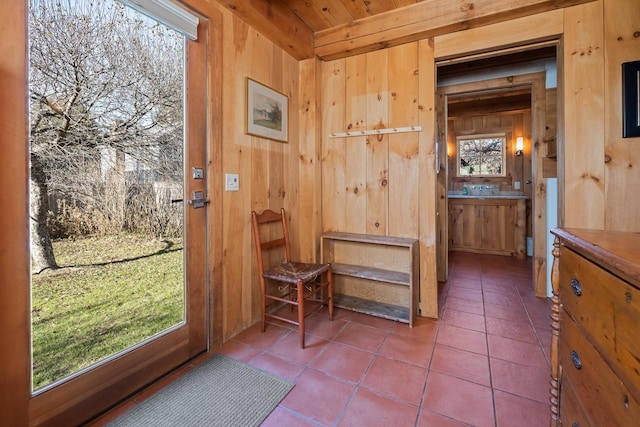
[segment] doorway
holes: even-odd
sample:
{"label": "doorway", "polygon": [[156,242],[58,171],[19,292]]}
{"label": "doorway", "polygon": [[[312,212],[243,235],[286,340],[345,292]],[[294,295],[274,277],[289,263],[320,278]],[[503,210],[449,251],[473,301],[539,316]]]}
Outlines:
{"label": "doorway", "polygon": [[[206,96],[207,23],[202,18],[191,40],[117,3],[72,1],[55,7],[42,0],[30,4],[30,35],[35,38],[42,29],[43,38],[31,41],[31,159],[32,247],[33,333],[33,389],[29,419],[35,424],[75,425],[83,422],[207,349],[207,268],[207,193]],[[131,46],[130,52],[117,51],[124,45]],[[41,253],[52,258],[42,262]],[[59,66],[53,66],[56,52]],[[45,42],[60,43],[54,48]],[[63,33],[52,37],[54,29]],[[40,66],[34,61],[42,55]],[[45,216],[34,215],[43,209]],[[42,363],[53,360],[51,367]],[[47,13],[57,13],[55,20]],[[56,28],[46,28],[51,21]],[[57,357],[72,354],[70,359]]]}
{"label": "doorway", "polygon": [[[555,62],[556,46],[552,43],[542,47],[505,54],[498,52],[468,59],[460,59],[444,61],[437,64],[438,81],[437,102],[437,137],[448,150],[441,150],[439,162],[443,171],[438,177],[438,220],[439,235],[437,252],[438,280],[443,282],[447,279],[449,193],[463,190],[465,184],[477,180],[485,184],[497,184],[499,192],[521,192],[528,197],[526,220],[527,239],[526,244],[527,255],[532,257],[533,288],[537,296],[547,296],[547,199],[545,178],[555,177],[556,95]],[[506,172],[502,178],[487,177],[472,179],[460,176],[454,172],[456,165],[456,137],[480,133],[484,131],[497,131],[507,135]],[[523,136],[524,149],[516,150],[516,136]]]}

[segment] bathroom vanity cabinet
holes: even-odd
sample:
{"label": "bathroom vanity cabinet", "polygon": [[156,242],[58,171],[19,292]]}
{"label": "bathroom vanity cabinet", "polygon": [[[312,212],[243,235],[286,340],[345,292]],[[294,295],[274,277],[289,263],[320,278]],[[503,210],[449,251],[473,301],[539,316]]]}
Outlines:
{"label": "bathroom vanity cabinet", "polygon": [[515,256],[522,258],[526,258],[526,196],[479,196],[449,195],[449,250],[454,250]]}

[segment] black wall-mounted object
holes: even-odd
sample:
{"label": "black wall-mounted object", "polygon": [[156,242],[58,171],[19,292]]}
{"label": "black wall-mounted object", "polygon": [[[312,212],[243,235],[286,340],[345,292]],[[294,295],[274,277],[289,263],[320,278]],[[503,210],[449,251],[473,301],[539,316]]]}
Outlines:
{"label": "black wall-mounted object", "polygon": [[623,138],[640,137],[640,61],[622,63],[622,84],[623,116]]}

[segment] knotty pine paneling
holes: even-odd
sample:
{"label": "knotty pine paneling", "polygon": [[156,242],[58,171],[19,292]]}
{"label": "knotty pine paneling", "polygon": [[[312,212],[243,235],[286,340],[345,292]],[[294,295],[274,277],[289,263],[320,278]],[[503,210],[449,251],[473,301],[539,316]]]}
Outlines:
{"label": "knotty pine paneling", "polygon": [[[368,139],[364,135],[344,140],[336,139],[334,141],[340,151],[344,151],[345,161],[345,204],[342,213],[345,219],[344,223],[345,229],[358,233],[367,233],[367,166],[358,159],[366,158]],[[367,55],[359,55],[352,57],[346,58],[345,63],[346,77],[344,98],[346,102],[345,115],[345,121],[349,130],[365,130],[367,125]]]}
{"label": "knotty pine paneling", "polygon": [[563,82],[564,101],[565,105],[564,120],[565,140],[563,162],[564,170],[563,207],[565,227],[603,229],[605,214],[605,145],[604,98],[605,94],[604,73],[603,1],[598,1],[565,9],[565,21],[563,63],[565,78]]}
{"label": "knotty pine paneling", "polygon": [[[430,284],[435,281],[435,206],[433,93],[435,88],[433,60],[556,38],[560,39],[558,106],[558,164],[561,210],[566,210],[559,225],[639,231],[640,155],[636,139],[621,139],[620,63],[640,58],[639,38],[634,33],[640,18],[639,3],[627,0],[602,0],[595,3],[540,14],[418,41],[419,56],[418,124],[424,127],[418,135],[419,205],[419,236],[421,244],[421,306],[432,300],[425,293],[438,290]],[[298,188],[297,218],[322,216],[322,228],[354,229],[364,223],[348,217],[342,198],[346,187],[340,173],[365,161],[359,151],[346,163],[345,153],[337,150],[350,141],[327,139],[327,131],[344,131],[346,125],[361,126],[364,118],[358,92],[363,85],[362,71],[350,74],[348,86],[345,77],[344,59],[317,63],[317,70],[301,72],[298,87],[308,87],[313,75],[317,80],[317,93],[296,94],[290,77],[279,80],[270,57],[282,54],[259,34],[222,9],[223,54],[221,63],[223,79],[210,82],[220,87],[224,110],[221,117],[211,117],[211,125],[222,127],[222,137],[211,141],[214,160],[225,172],[240,173],[241,189],[236,193],[212,190],[221,225],[214,227],[221,232],[212,237],[215,247],[210,262],[222,274],[210,283],[213,297],[224,301],[211,306],[223,310],[224,340],[258,320],[256,313],[257,289],[251,285],[255,262],[249,224],[249,212],[269,200],[264,185],[253,181],[269,182],[269,177],[252,173],[254,151],[277,150],[267,141],[254,142],[244,134],[244,76],[250,74],[267,84],[282,80],[280,90],[290,87],[301,111],[306,111],[303,100],[311,110],[317,98],[317,124],[311,119],[304,125],[322,141],[306,140],[304,170],[295,171],[293,159],[300,159],[301,151],[294,138],[277,156],[290,156],[279,180],[286,183],[283,204],[289,203],[287,193],[293,198],[296,190],[289,191],[290,179]],[[8,167],[0,168],[0,200],[6,200],[0,222],[0,234],[12,251],[0,254],[2,301],[11,301],[9,309],[0,311],[6,329],[0,340],[6,349],[2,388],[9,400],[1,412],[4,422],[25,425],[28,385],[28,305],[27,296],[29,263],[24,171],[25,151],[14,142],[26,140],[26,107],[19,100],[26,99],[25,86],[26,21],[23,2],[14,2],[0,14],[0,33],[5,41],[1,48],[0,86],[10,103],[5,103],[0,117],[3,127],[2,159]],[[308,189],[311,181],[322,204],[318,212],[310,212],[300,193]],[[296,73],[295,65],[285,54],[280,64],[284,75]],[[193,0],[188,3],[209,8],[217,8],[217,2]],[[389,163],[390,193],[394,186],[393,160]],[[390,214],[389,229],[395,232],[396,222]],[[354,110],[347,121],[344,110],[352,106]],[[260,170],[269,173],[269,158]],[[322,185],[317,183],[321,162]],[[297,134],[310,135],[299,126]],[[321,158],[310,159],[316,149]],[[223,326],[214,322],[213,330]],[[345,96],[347,85],[352,94]],[[289,120],[297,121],[295,112]]]}
{"label": "knotty pine paneling", "polygon": [[[366,156],[365,160],[367,181],[366,186],[367,203],[366,230],[367,234],[388,235],[389,189],[389,135],[372,135],[366,137]],[[389,103],[390,99],[389,90],[389,50],[381,50],[365,54],[366,60],[366,91],[364,95],[366,100],[366,130],[385,128],[389,128]]]}
{"label": "knotty pine paneling", "polygon": [[434,42],[433,38],[418,41],[418,124],[422,127],[422,131],[418,133],[419,145],[418,167],[419,171],[419,219],[418,217],[420,248],[420,308],[422,316],[438,317],[437,250],[442,248],[438,247],[437,222],[438,218],[436,201],[439,189],[435,167],[436,161],[445,164],[441,160],[445,155],[445,149],[436,154],[435,146],[436,128],[436,70],[435,65]]}
{"label": "knotty pine paneling", "polygon": [[[437,60],[453,57],[465,56],[480,52],[489,52],[497,49],[529,44],[533,41],[544,40],[560,36],[563,30],[563,18],[562,9],[546,12],[470,29],[463,32],[455,32],[435,37],[435,55]],[[464,39],[464,43],[460,43],[461,35]]]}
{"label": "knotty pine paneling", "polygon": [[352,232],[359,233],[367,233],[367,205],[369,201],[367,189],[367,164],[358,160],[359,159],[367,158],[367,151],[369,142],[367,137],[361,136],[357,137],[342,139],[337,139],[333,142],[337,144],[341,144],[340,151],[344,152],[345,168],[344,172],[345,180],[345,203],[340,213],[344,216],[344,227]]}
{"label": "knotty pine paneling", "polygon": [[[224,107],[221,120],[223,129],[222,144],[222,173],[239,173],[240,189],[236,192],[223,192],[221,201],[223,214],[222,241],[223,250],[221,295],[223,300],[224,314],[221,327],[224,341],[260,320],[260,297],[256,263],[250,223],[251,210],[261,211],[267,208],[278,211],[283,206],[289,215],[293,254],[298,257],[300,242],[301,209],[305,209],[305,216],[313,215],[313,204],[301,206],[299,202],[300,157],[299,136],[299,107],[300,67],[299,62],[277,47],[262,35],[224,8],[223,12],[222,39],[223,53],[222,94]],[[284,143],[245,134],[245,91],[247,76],[289,96],[289,143]],[[311,181],[315,177],[311,171]]]}
{"label": "knotty pine paneling", "polygon": [[321,113],[316,101],[322,89],[319,78],[320,70],[320,61],[314,58],[300,62],[300,89],[298,105],[299,117],[298,137],[299,141],[299,158],[293,157],[289,160],[299,162],[299,176],[298,193],[289,196],[298,200],[299,214],[298,228],[290,230],[299,236],[300,260],[304,262],[312,262],[320,259],[320,236],[322,231],[321,216],[321,152],[321,127]]}
{"label": "knotty pine paneling", "polygon": [[[388,231],[389,235],[403,237],[418,237],[419,229],[418,217],[419,213],[419,167],[418,163],[419,147],[418,133],[413,132],[400,134],[389,134],[389,194]],[[416,43],[411,43],[388,49],[389,55],[389,79],[391,83],[389,105],[389,126],[394,127],[413,126],[418,124],[418,110],[417,106],[418,96],[418,47]]]}
{"label": "knotty pine paneling", "polygon": [[604,152],[605,176],[604,224],[605,230],[628,231],[640,231],[640,197],[640,138],[622,138],[621,63],[640,60],[640,39],[638,22],[640,22],[640,2],[627,0],[606,0],[604,11],[604,32],[605,60],[604,67],[605,87],[604,118],[603,116],[605,139]]}
{"label": "knotty pine paneling", "polygon": [[558,168],[560,208],[562,215],[558,224],[565,227],[601,229],[613,231],[640,231],[640,198],[636,197],[640,189],[640,152],[637,148],[637,138],[622,139],[621,63],[640,59],[640,39],[637,35],[637,23],[640,19],[640,4],[627,0],[600,0],[595,2],[564,9],[564,31],[562,65],[562,93],[557,95],[563,106],[559,111],[560,123],[558,146]]}
{"label": "knotty pine paneling", "polygon": [[[435,186],[433,136],[435,84],[432,46],[427,43],[423,49],[427,54],[422,59],[424,73],[420,75],[420,43],[411,43],[389,49],[322,63],[322,154],[323,230],[421,238],[421,286],[423,315],[437,317],[435,268],[427,270],[425,266],[435,267],[435,221],[428,227],[420,224],[435,218]],[[426,129],[423,137],[419,132],[337,138],[329,138],[329,133],[413,126],[423,125]],[[422,212],[420,218],[421,206],[426,206],[432,213]],[[421,202],[423,198],[434,198],[428,202]]]}
{"label": "knotty pine paneling", "polygon": [[[346,231],[348,218],[345,208],[347,199],[348,184],[345,177],[347,169],[346,156],[346,146],[356,138],[328,138],[329,130],[344,128],[344,120],[348,105],[345,101],[346,86],[345,67],[345,59],[326,62],[322,62],[320,79],[323,90],[321,97],[322,130],[321,134],[322,142],[322,227],[323,231]],[[354,160],[351,164],[351,169],[359,164],[360,158]]]}
{"label": "knotty pine paneling", "polygon": [[[499,184],[501,191],[514,191],[513,182],[521,181],[521,189],[527,196],[531,197],[531,186],[523,184],[527,180],[532,180],[531,165],[531,110],[524,111],[468,116],[463,115],[449,119],[448,148],[449,156],[448,160],[450,177],[449,184],[449,190],[462,190],[463,186],[484,183]],[[458,177],[456,138],[460,136],[480,135],[505,132],[507,139],[505,150],[506,175],[502,177]],[[525,146],[524,159],[515,156],[515,140],[516,136],[523,136],[525,140]]]}

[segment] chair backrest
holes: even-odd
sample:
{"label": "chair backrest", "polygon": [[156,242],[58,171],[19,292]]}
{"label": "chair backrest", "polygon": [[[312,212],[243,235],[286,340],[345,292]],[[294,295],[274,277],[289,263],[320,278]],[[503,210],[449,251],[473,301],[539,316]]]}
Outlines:
{"label": "chair backrest", "polygon": [[[263,259],[263,251],[269,251],[276,248],[284,248],[286,262],[291,261],[291,256],[288,232],[286,222],[286,215],[283,207],[279,213],[268,209],[259,214],[253,211],[252,216],[254,242],[256,250],[259,271],[261,275],[264,270]],[[281,223],[281,227],[272,227],[277,222]],[[268,230],[263,229],[268,228]]]}

